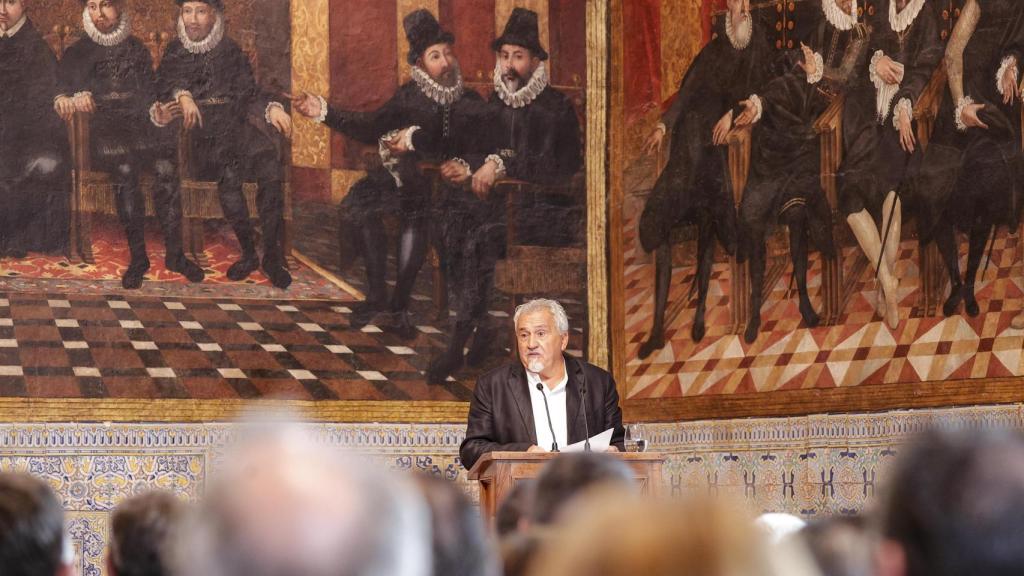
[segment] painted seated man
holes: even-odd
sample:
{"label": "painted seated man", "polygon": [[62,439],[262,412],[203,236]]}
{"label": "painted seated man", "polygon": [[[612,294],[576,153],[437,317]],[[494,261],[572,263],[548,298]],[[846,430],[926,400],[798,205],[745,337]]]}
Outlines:
{"label": "painted seated man", "polygon": [[[249,59],[237,43],[226,35],[222,0],[176,1],[179,6],[178,37],[167,46],[157,73],[157,95],[161,102],[176,101],[175,114],[181,117],[185,128],[192,132],[192,153],[200,179],[218,182],[218,194],[223,214],[233,229],[241,249],[241,257],[226,271],[229,280],[242,281],[259,267],[276,288],[286,289],[293,280],[286,269],[282,243],[284,207],[284,172],[275,136],[268,126],[290,138],[291,120],[283,105],[261,89],[256,82]],[[263,249],[262,262],[257,252],[255,236],[243,190],[243,181],[253,176],[257,183],[257,205]]]}
{"label": "painted seated man", "polygon": [[61,94],[54,103],[58,113],[68,121],[75,112],[90,113],[90,154],[93,169],[111,172],[115,191],[118,213],[125,231],[131,260],[121,280],[125,289],[139,289],[150,264],[146,251],[144,232],[145,203],[140,184],[139,171],[153,167],[162,174],[154,191],[154,203],[165,237],[165,264],[168,270],[180,273],[193,282],[202,282],[204,271],[185,257],[182,244],[180,188],[173,164],[165,159],[173,154],[176,133],[169,129],[157,129],[151,121],[150,109],[156,122],[168,123],[174,109],[156,102],[156,80],[149,51],[132,33],[130,17],[125,0],[85,0],[82,21],[86,36],[66,50],[59,67],[59,86]]}
{"label": "painted seated man", "polygon": [[[471,170],[468,153],[481,147],[473,143],[478,139],[480,120],[487,111],[481,98],[475,91],[465,89],[453,48],[455,36],[444,30],[428,10],[417,10],[407,15],[402,22],[411,48],[407,56],[412,76],[381,108],[368,113],[337,109],[327,105],[325,99],[307,93],[296,99],[295,109],[309,117],[316,118],[334,130],[363,143],[378,144],[383,165],[355,184],[340,205],[342,251],[352,248],[364,257],[368,282],[367,299],[354,308],[350,319],[352,327],[363,327],[381,313],[389,311],[392,318],[385,326],[407,340],[414,338],[416,331],[410,320],[408,311],[415,280],[424,263],[429,243],[429,226],[432,214],[430,178],[417,165],[423,161],[440,163],[442,176],[448,181]],[[388,214],[397,215],[401,222],[397,259],[397,283],[388,308],[386,283],[387,241],[382,217]]]}
{"label": "painted seated man", "polygon": [[63,252],[68,248],[70,180],[66,133],[52,105],[57,94],[57,61],[50,47],[28,17],[26,11],[26,0],[2,0],[0,4],[0,256],[24,257],[27,252]]}
{"label": "painted seated man", "polygon": [[[496,56],[493,94],[490,100],[492,115],[485,128],[489,142],[483,164],[475,172],[462,175],[469,186],[448,188],[442,202],[441,235],[444,244],[455,315],[447,350],[432,361],[428,371],[428,382],[440,383],[465,362],[477,366],[485,359],[494,340],[494,330],[487,322],[487,312],[494,279],[495,267],[504,245],[504,200],[490,193],[498,178],[504,177],[545,185],[566,185],[583,168],[579,123],[573,104],[567,96],[550,85],[547,67],[548,54],[540,43],[537,13],[517,7],[511,14],[502,35],[491,44]],[[573,233],[584,220],[581,197],[565,200],[564,195],[531,193],[529,204],[520,199],[522,219],[516,223],[520,241],[527,244],[563,245],[573,241]],[[462,350],[472,335],[473,341],[467,356]]]}
{"label": "painted seated man", "polygon": [[883,0],[869,21],[872,30],[868,51],[871,56],[867,75],[860,75],[845,101],[843,117],[844,141],[844,159],[839,171],[839,213],[845,217],[861,248],[876,270],[879,283],[877,309],[891,329],[899,323],[897,259],[900,243],[904,197],[903,183],[918,164],[923,152],[916,140],[912,109],[941,61],[943,50],[938,31],[938,15],[921,0]]}
{"label": "painted seated man", "polygon": [[697,224],[698,246],[696,283],[698,298],[691,334],[694,341],[700,341],[705,335],[705,304],[709,288],[716,239],[729,254],[735,253],[736,243],[736,216],[732,189],[728,177],[728,158],[727,137],[739,112],[740,100],[757,98],[755,92],[771,78],[773,57],[764,32],[753,20],[746,0],[728,0],[728,10],[716,27],[717,36],[703,48],[684,76],[674,100],[646,144],[649,152],[659,151],[666,135],[671,134],[669,159],[646,203],[639,225],[640,242],[646,251],[656,253],[654,320],[650,335],[640,348],[638,356],[644,358],[665,345],[664,324],[672,271],[670,238],[672,229],[683,222]]}
{"label": "painted seated man", "polygon": [[785,74],[774,79],[763,88],[758,102],[746,101],[738,125],[751,124],[755,117],[762,117],[754,131],[754,147],[749,180],[740,208],[740,255],[749,258],[751,275],[750,316],[744,335],[745,342],[754,343],[760,330],[760,313],[766,264],[766,234],[777,220],[788,226],[793,272],[799,295],[799,311],[806,326],[815,328],[820,320],[809,298],[807,284],[809,240],[813,241],[826,259],[837,257],[831,230],[831,211],[820,184],[820,142],[815,130],[816,120],[867,71],[867,46],[870,29],[858,22],[857,0],[822,0],[823,18],[812,32],[807,44],[801,44],[802,55]]}

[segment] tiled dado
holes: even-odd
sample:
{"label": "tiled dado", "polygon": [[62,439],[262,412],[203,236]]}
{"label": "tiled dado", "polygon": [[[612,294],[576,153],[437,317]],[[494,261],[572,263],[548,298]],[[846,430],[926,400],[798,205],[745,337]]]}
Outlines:
{"label": "tiled dado", "polygon": [[[665,484],[671,494],[690,492],[745,496],[757,510],[791,512],[809,517],[861,511],[879,494],[890,465],[900,452],[903,438],[934,425],[976,427],[1024,425],[1024,405],[846,415],[821,415],[797,418],[710,421],[645,425],[652,449],[666,454]],[[109,513],[124,497],[151,488],[169,489],[186,499],[197,500],[224,457],[224,448],[236,434],[236,424],[22,424],[0,424],[0,470],[18,470],[44,477],[59,494],[68,512],[68,530],[76,546],[82,575],[104,575],[102,558],[109,529]],[[396,469],[422,471],[456,481],[474,500],[477,496],[456,455],[465,430],[463,425],[332,424],[307,426],[313,437],[327,445],[352,448]]]}

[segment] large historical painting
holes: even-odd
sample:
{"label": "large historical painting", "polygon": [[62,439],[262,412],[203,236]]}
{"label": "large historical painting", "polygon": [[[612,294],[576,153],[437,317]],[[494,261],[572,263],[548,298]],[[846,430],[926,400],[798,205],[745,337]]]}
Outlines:
{"label": "large historical painting", "polygon": [[[516,304],[536,296],[559,297],[572,317],[571,353],[588,355],[586,138],[588,131],[587,9],[585,0],[291,0],[213,0],[202,2],[115,0],[39,0],[20,3],[28,18],[20,28],[0,12],[3,77],[0,158],[4,218],[0,235],[0,396],[8,418],[202,419],[227,416],[246,399],[303,401],[324,418],[359,420],[460,420],[478,374],[512,358],[511,314]],[[525,48],[519,68],[499,65],[503,48]]]}
{"label": "large historical painting", "polygon": [[932,0],[642,1],[613,3],[611,195],[612,321],[618,375],[634,417],[655,418],[792,414],[1013,400],[1021,395],[1015,378],[1024,375],[1019,234],[1021,122],[1018,52],[1022,39],[1020,7],[1015,3]]}

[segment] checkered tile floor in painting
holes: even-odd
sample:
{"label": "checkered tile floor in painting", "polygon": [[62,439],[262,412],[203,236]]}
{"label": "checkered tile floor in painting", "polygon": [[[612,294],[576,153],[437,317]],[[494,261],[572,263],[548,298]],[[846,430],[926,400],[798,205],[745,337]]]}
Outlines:
{"label": "checkered tile floor in painting", "polygon": [[[468,400],[477,371],[459,371],[460,381],[452,380],[440,386],[427,386],[423,376],[432,354],[446,344],[443,333],[432,325],[419,325],[417,338],[407,343],[371,324],[360,330],[349,327],[347,306],[326,301],[226,300],[51,294],[0,293],[0,396],[57,397],[174,398],[212,399],[265,397],[310,400],[343,399],[374,400]],[[497,365],[508,357],[497,351],[487,366]]]}
{"label": "checkered tile floor in painting", "polygon": [[[787,257],[785,270],[769,292],[762,310],[762,333],[752,346],[731,332],[729,305],[729,266],[716,263],[708,301],[707,334],[701,343],[692,342],[690,333],[696,301],[687,297],[694,272],[692,265],[673,269],[665,347],[641,362],[636,355],[641,344],[647,339],[653,317],[654,257],[643,252],[636,238],[636,216],[642,208],[642,201],[627,211],[624,233],[627,245],[625,263],[628,396],[639,398],[674,397],[692,395],[742,393],[786,389],[813,388],[1024,375],[1024,331],[1011,329],[1010,321],[1021,309],[1024,292],[1024,274],[1020,262],[1020,239],[1001,231],[995,243],[991,264],[976,286],[981,313],[976,319],[962,314],[947,318],[939,316],[923,317],[919,304],[919,272],[916,240],[903,243],[899,260],[901,324],[893,331],[884,325],[874,311],[876,285],[869,271],[862,275],[838,325],[807,329],[801,321],[795,296],[787,298],[791,270]],[[809,281],[811,300],[820,311],[821,272],[817,255],[813,255]],[[848,271],[856,253],[852,247],[844,252]]]}

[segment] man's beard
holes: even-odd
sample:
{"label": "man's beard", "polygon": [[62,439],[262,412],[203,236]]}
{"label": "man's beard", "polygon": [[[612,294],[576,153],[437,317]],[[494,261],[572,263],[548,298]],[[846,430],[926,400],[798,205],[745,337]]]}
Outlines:
{"label": "man's beard", "polygon": [[538,374],[542,372],[545,367],[544,361],[538,358],[534,358],[530,360],[527,366],[529,371]]}
{"label": "man's beard", "polygon": [[525,83],[522,77],[513,68],[502,74],[502,80],[503,82],[510,92],[517,92]]}
{"label": "man's beard", "polygon": [[191,26],[186,24],[185,27],[186,33],[189,39],[193,42],[201,42],[209,36],[213,28],[212,26],[208,29],[204,31],[202,27],[198,26]]}
{"label": "man's beard", "polygon": [[461,78],[460,68],[457,61],[453,60],[451,65],[447,71],[432,79],[439,85],[443,87],[450,88],[458,85]]}

